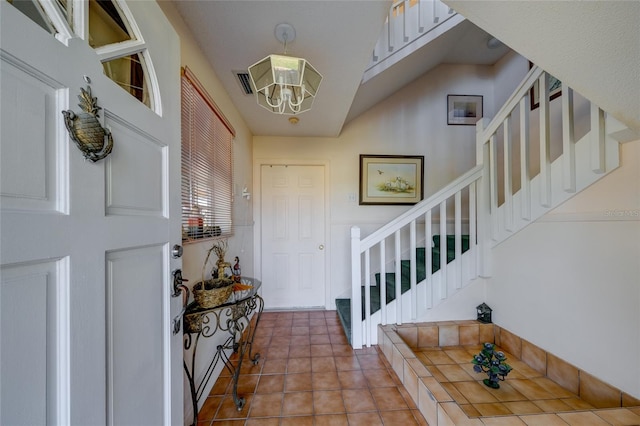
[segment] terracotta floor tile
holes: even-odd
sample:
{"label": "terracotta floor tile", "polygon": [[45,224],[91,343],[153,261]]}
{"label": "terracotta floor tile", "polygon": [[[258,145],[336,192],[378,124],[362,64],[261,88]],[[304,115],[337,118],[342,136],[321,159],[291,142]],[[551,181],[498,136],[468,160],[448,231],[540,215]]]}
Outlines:
{"label": "terracotta floor tile", "polygon": [[391,387],[396,386],[394,381],[390,373],[386,370],[362,370],[364,375],[368,382],[370,387],[374,388],[385,387]]}
{"label": "terracotta floor tile", "polygon": [[310,332],[308,324],[307,326],[293,326],[291,330],[291,335],[295,336],[296,335],[309,335]]}
{"label": "terracotta floor tile", "polygon": [[385,369],[384,363],[378,354],[365,354],[361,355],[357,354],[357,358],[360,365],[363,370],[376,369]]}
{"label": "terracotta floor tile", "polygon": [[285,377],[285,386],[284,388],[285,392],[291,392],[308,391],[312,390],[311,373],[299,373],[295,374],[287,374]]}
{"label": "terracotta floor tile", "polygon": [[231,383],[231,377],[229,376],[222,376],[224,377],[219,377],[216,381],[209,394],[210,395],[223,395],[226,393],[230,383]]}
{"label": "terracotta floor tile", "polygon": [[513,402],[503,402],[504,405],[513,413],[517,415],[534,414],[544,412],[536,405],[530,401],[515,401]]}
{"label": "terracotta floor tile", "polygon": [[309,336],[310,338],[310,344],[313,345],[326,344],[330,344],[330,339],[328,334],[313,334]]}
{"label": "terracotta floor tile", "polygon": [[313,426],[314,422],[314,416],[297,416],[293,417],[282,418],[280,425],[291,426]]}
{"label": "terracotta floor tile", "polygon": [[595,414],[591,412],[573,412],[571,413],[558,413],[558,416],[567,423],[572,426],[603,426],[610,424]]}
{"label": "terracotta floor tile", "polygon": [[336,371],[336,367],[334,358],[332,357],[317,357],[311,358],[311,371],[315,373],[318,372],[323,372]]}
{"label": "terracotta floor tile", "polygon": [[327,342],[329,342],[328,334],[329,334],[326,324],[322,324],[324,325],[311,325],[309,328],[309,334],[313,336],[314,335],[327,335]]}
{"label": "terracotta floor tile", "polygon": [[438,366],[439,371],[446,377],[447,381],[453,382],[466,381],[472,381],[475,379],[466,372],[466,371],[456,364],[457,365],[443,365]]}
{"label": "terracotta floor tile", "polygon": [[431,349],[427,350],[423,350],[422,353],[427,357],[428,357],[431,362],[436,365],[441,364],[456,364],[454,360],[449,357],[444,351],[440,350],[434,350]]}
{"label": "terracotta floor tile", "polygon": [[479,412],[481,416],[498,416],[514,414],[502,403],[495,403],[476,403],[472,404],[475,409]]}
{"label": "terracotta floor tile", "polygon": [[318,318],[310,319],[309,324],[310,327],[317,326],[326,326],[326,321],[323,316],[323,318]]}
{"label": "terracotta floor tile", "polygon": [[630,410],[623,408],[614,409],[600,410],[596,412],[598,416],[607,421],[613,425],[640,425],[640,415],[636,414]]}
{"label": "terracotta floor tile", "polygon": [[289,353],[289,347],[288,345],[286,346],[270,346],[265,355],[267,359],[287,358]]}
{"label": "terracotta floor tile", "polygon": [[398,410],[394,411],[381,411],[380,414],[384,425],[401,425],[406,426],[415,425],[417,426],[419,423],[415,418],[411,410]]}
{"label": "terracotta floor tile", "polygon": [[491,389],[490,391],[498,400],[502,402],[513,401],[524,401],[528,399],[525,396],[511,386],[510,382],[504,381],[500,383],[500,389]]}
{"label": "terracotta floor tile", "polygon": [[275,335],[271,337],[271,341],[270,346],[286,346],[290,345],[291,341],[291,336],[275,336]]}
{"label": "terracotta floor tile", "polygon": [[314,357],[323,357],[332,356],[333,354],[332,348],[331,344],[312,344],[311,347],[311,356]]}
{"label": "terracotta floor tile", "polygon": [[354,353],[352,347],[348,344],[343,344],[341,343],[337,344],[333,344],[332,342],[332,346],[333,356],[349,356],[354,355]]}
{"label": "terracotta floor tile", "polygon": [[567,426],[567,423],[562,420],[561,418],[554,414],[537,414],[535,415],[526,415],[518,417],[528,426]]}
{"label": "terracotta floor tile", "polygon": [[544,412],[547,413],[555,413],[565,411],[569,411],[573,409],[562,400],[558,399],[552,399],[550,400],[537,400],[532,402]]}
{"label": "terracotta floor tile", "polygon": [[364,388],[368,387],[368,382],[364,375],[362,371],[358,370],[348,370],[346,371],[338,371],[337,373],[340,384],[343,389]]}
{"label": "terracotta floor tile", "polygon": [[243,375],[241,374],[238,379],[237,390],[238,395],[252,394],[255,393],[258,382],[260,375]]}
{"label": "terracotta floor tile", "polygon": [[509,380],[508,383],[514,388],[521,393],[530,400],[554,399],[554,396],[543,388],[531,380],[521,379],[517,380]]}
{"label": "terracotta floor tile", "polygon": [[409,409],[408,405],[396,387],[389,388],[371,388],[371,393],[377,406],[380,411],[389,410],[396,410]]}
{"label": "terracotta floor tile", "polygon": [[[283,394],[281,393],[275,393],[271,394],[257,394],[253,396],[251,403],[251,408],[249,411],[249,417],[258,417],[279,416],[281,413]],[[218,416],[218,418],[223,418],[222,416]]]}
{"label": "terracotta floor tile", "polygon": [[261,376],[257,386],[256,393],[273,393],[278,392],[282,393],[284,390],[284,380],[285,376],[281,374],[275,375],[263,375]]}
{"label": "terracotta floor tile", "polygon": [[295,336],[291,336],[290,342],[290,346],[307,346],[311,344],[310,341],[310,336],[308,335],[293,335]]}
{"label": "terracotta floor tile", "polygon": [[307,415],[313,414],[313,392],[292,392],[290,393],[285,393],[282,406],[282,416]]}
{"label": "terracotta floor tile", "polygon": [[305,358],[289,358],[287,364],[287,368],[286,372],[289,374],[298,373],[307,373],[311,372],[311,360],[310,356]]}
{"label": "terracotta floor tile", "polygon": [[342,394],[346,411],[349,413],[356,412],[375,411],[377,408],[369,389],[343,389]]}
{"label": "terracotta floor tile", "polygon": [[299,346],[291,345],[289,349],[289,358],[300,358],[305,357],[307,358],[311,356],[310,347],[310,345],[306,344],[308,345],[303,345]]}
{"label": "terracotta floor tile", "polygon": [[[250,418],[246,421],[245,426],[279,426],[280,422],[280,418],[276,417],[272,417],[268,418]],[[218,426],[218,424],[215,425]]]}
{"label": "terracotta floor tile", "polygon": [[313,390],[323,390],[340,389],[340,383],[336,371],[325,371],[327,372],[312,373],[312,386]]}
{"label": "terracotta floor tile", "polygon": [[198,422],[206,420],[211,420],[214,418],[217,411],[224,397],[222,396],[209,396],[203,405],[198,414]]}
{"label": "terracotta floor tile", "polygon": [[336,370],[340,371],[345,370],[358,370],[361,368],[356,355],[352,355],[350,356],[335,356],[334,358],[336,366]]}
{"label": "terracotta floor tile", "polygon": [[238,411],[236,406],[230,394],[224,397],[216,415],[214,419],[239,419],[246,418],[251,408],[254,395],[247,395],[245,398],[245,404],[242,410]]}
{"label": "terracotta floor tile", "polygon": [[315,426],[348,426],[349,424],[348,419],[346,414],[333,414],[329,415],[319,415],[315,416]]}
{"label": "terracotta floor tile", "polygon": [[497,398],[491,394],[488,390],[486,390],[484,385],[483,385],[478,382],[457,382],[453,383],[456,388],[469,402],[473,404],[480,403],[493,403],[498,402]]}
{"label": "terracotta floor tile", "polygon": [[366,413],[348,413],[347,415],[349,426],[382,426],[383,424],[380,415],[376,412],[370,412]]}
{"label": "terracotta floor tile", "polygon": [[325,391],[313,391],[313,405],[315,414],[336,414],[345,412],[345,406],[343,399],[342,392],[339,390],[329,390]]}
{"label": "terracotta floor tile", "polygon": [[260,360],[260,363],[264,363],[262,371],[262,374],[280,374],[286,372],[287,363],[287,359],[268,359],[264,360]]}

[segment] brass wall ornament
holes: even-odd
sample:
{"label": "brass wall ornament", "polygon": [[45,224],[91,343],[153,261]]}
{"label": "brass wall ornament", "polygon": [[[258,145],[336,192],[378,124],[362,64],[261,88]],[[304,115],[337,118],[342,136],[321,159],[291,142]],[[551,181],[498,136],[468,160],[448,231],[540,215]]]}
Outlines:
{"label": "brass wall ornament", "polygon": [[85,158],[93,162],[103,159],[111,153],[113,146],[113,141],[112,136],[109,130],[102,127],[98,119],[101,107],[97,106],[97,98],[91,96],[91,89],[88,85],[86,90],[81,88],[81,92],[78,96],[80,103],[77,105],[84,111],[77,114],[70,110],[62,111],[64,117],[65,125],[71,138],[82,152]]}

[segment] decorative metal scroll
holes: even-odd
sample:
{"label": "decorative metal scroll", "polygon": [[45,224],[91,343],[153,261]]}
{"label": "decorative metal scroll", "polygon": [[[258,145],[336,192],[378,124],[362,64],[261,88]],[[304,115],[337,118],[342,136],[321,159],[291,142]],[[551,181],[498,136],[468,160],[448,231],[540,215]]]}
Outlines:
{"label": "decorative metal scroll", "polygon": [[86,89],[80,88],[81,92],[78,98],[80,102],[78,105],[83,111],[77,114],[70,110],[62,111],[64,118],[65,125],[71,138],[82,152],[85,158],[93,162],[103,159],[111,153],[113,146],[113,141],[112,136],[109,130],[104,128],[100,124],[98,111],[102,108],[97,105],[97,98],[91,96],[91,89],[88,84]]}

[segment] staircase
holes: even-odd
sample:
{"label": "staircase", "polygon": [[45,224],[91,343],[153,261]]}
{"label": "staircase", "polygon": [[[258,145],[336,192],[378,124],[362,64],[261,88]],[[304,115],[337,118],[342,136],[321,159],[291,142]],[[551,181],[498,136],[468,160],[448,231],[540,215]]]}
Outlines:
{"label": "staircase", "polygon": [[[476,124],[477,162],[475,167],[438,192],[363,239],[357,226],[351,229],[352,284],[351,299],[336,299],[337,309],[353,348],[377,344],[377,324],[418,322],[428,317],[436,307],[456,295],[460,298],[474,286],[482,286],[483,278],[491,275],[491,249],[619,166],[618,143],[607,134],[620,130],[620,123],[609,117],[599,108],[578,95],[575,107],[573,90],[563,84],[560,105],[555,101],[552,115],[549,99],[549,75],[537,67],[533,67],[493,120],[483,119]],[[529,97],[535,85],[540,96],[539,106],[533,110]]]}

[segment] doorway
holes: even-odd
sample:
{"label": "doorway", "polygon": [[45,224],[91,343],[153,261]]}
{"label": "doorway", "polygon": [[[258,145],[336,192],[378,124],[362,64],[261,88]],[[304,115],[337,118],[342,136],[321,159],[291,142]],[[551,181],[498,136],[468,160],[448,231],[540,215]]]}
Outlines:
{"label": "doorway", "polygon": [[261,186],[261,254],[263,291],[265,302],[265,308],[307,308],[324,307],[326,290],[325,275],[326,252],[325,245],[325,165],[262,165],[260,170]]}

